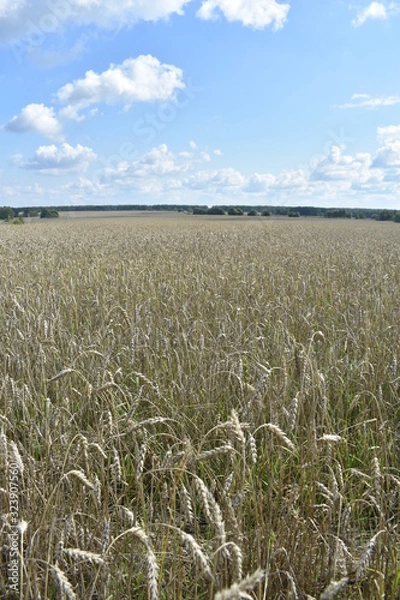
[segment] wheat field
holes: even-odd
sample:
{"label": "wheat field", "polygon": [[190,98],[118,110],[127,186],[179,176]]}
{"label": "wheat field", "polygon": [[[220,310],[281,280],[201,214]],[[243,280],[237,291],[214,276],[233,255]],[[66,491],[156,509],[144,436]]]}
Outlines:
{"label": "wheat field", "polygon": [[[208,218],[165,216],[115,219],[75,219],[0,227],[0,597],[10,600],[159,600],[300,599],[399,599],[400,594],[400,225],[365,221]],[[18,590],[9,586],[13,503],[18,498]],[[13,488],[12,469],[19,475]]]}

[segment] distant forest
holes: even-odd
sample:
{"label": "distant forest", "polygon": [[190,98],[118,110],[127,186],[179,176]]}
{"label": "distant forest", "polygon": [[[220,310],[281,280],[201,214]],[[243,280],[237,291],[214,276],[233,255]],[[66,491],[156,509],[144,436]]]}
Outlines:
{"label": "distant forest", "polygon": [[327,208],[308,206],[291,207],[283,206],[275,206],[221,205],[209,207],[202,205],[161,204],[151,205],[132,204],[124,205],[106,205],[54,206],[18,207],[14,208],[8,207],[0,207],[0,220],[6,220],[19,217],[40,217],[45,218],[58,216],[60,212],[107,211],[161,211],[178,212],[199,215],[262,216],[317,217],[354,219],[373,219],[383,221],[393,221],[400,222],[400,210],[378,209],[369,209],[359,208],[355,209],[341,208]]}

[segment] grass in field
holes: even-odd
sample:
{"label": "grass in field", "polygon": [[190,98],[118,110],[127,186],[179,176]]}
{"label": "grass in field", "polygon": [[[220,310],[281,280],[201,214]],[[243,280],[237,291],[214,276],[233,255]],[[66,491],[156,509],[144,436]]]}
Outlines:
{"label": "grass in field", "polygon": [[22,538],[22,599],[170,600],[315,598],[399,598],[400,577],[400,366],[400,227],[392,223],[301,221],[251,221],[140,219],[40,223],[22,228],[0,227],[0,474],[1,544],[0,596],[14,598],[7,588],[7,564],[11,540],[9,464],[19,463],[19,519],[28,523]]}

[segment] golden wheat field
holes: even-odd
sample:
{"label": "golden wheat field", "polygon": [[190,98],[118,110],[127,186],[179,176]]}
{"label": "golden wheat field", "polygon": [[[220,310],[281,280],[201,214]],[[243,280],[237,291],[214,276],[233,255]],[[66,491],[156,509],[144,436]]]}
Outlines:
{"label": "golden wheat field", "polygon": [[75,219],[0,227],[0,598],[27,600],[161,600],[300,599],[395,599],[400,597],[400,228],[399,224],[362,221],[239,219],[165,216],[111,219]]}

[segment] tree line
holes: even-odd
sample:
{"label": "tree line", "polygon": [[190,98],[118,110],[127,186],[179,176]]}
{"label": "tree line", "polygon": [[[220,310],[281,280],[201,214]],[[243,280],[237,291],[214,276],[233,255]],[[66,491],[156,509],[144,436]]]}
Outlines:
{"label": "tree line", "polygon": [[309,206],[290,207],[278,206],[219,205],[210,207],[203,205],[162,204],[150,205],[133,204],[113,205],[103,205],[56,206],[20,207],[15,208],[6,206],[0,207],[0,221],[12,221],[29,217],[52,218],[57,218],[61,212],[105,211],[174,211],[197,215],[234,216],[249,216],[254,217],[258,216],[319,217],[338,219],[373,219],[381,221],[391,221],[400,222],[400,210],[360,208],[356,209],[340,208],[328,208]]}

